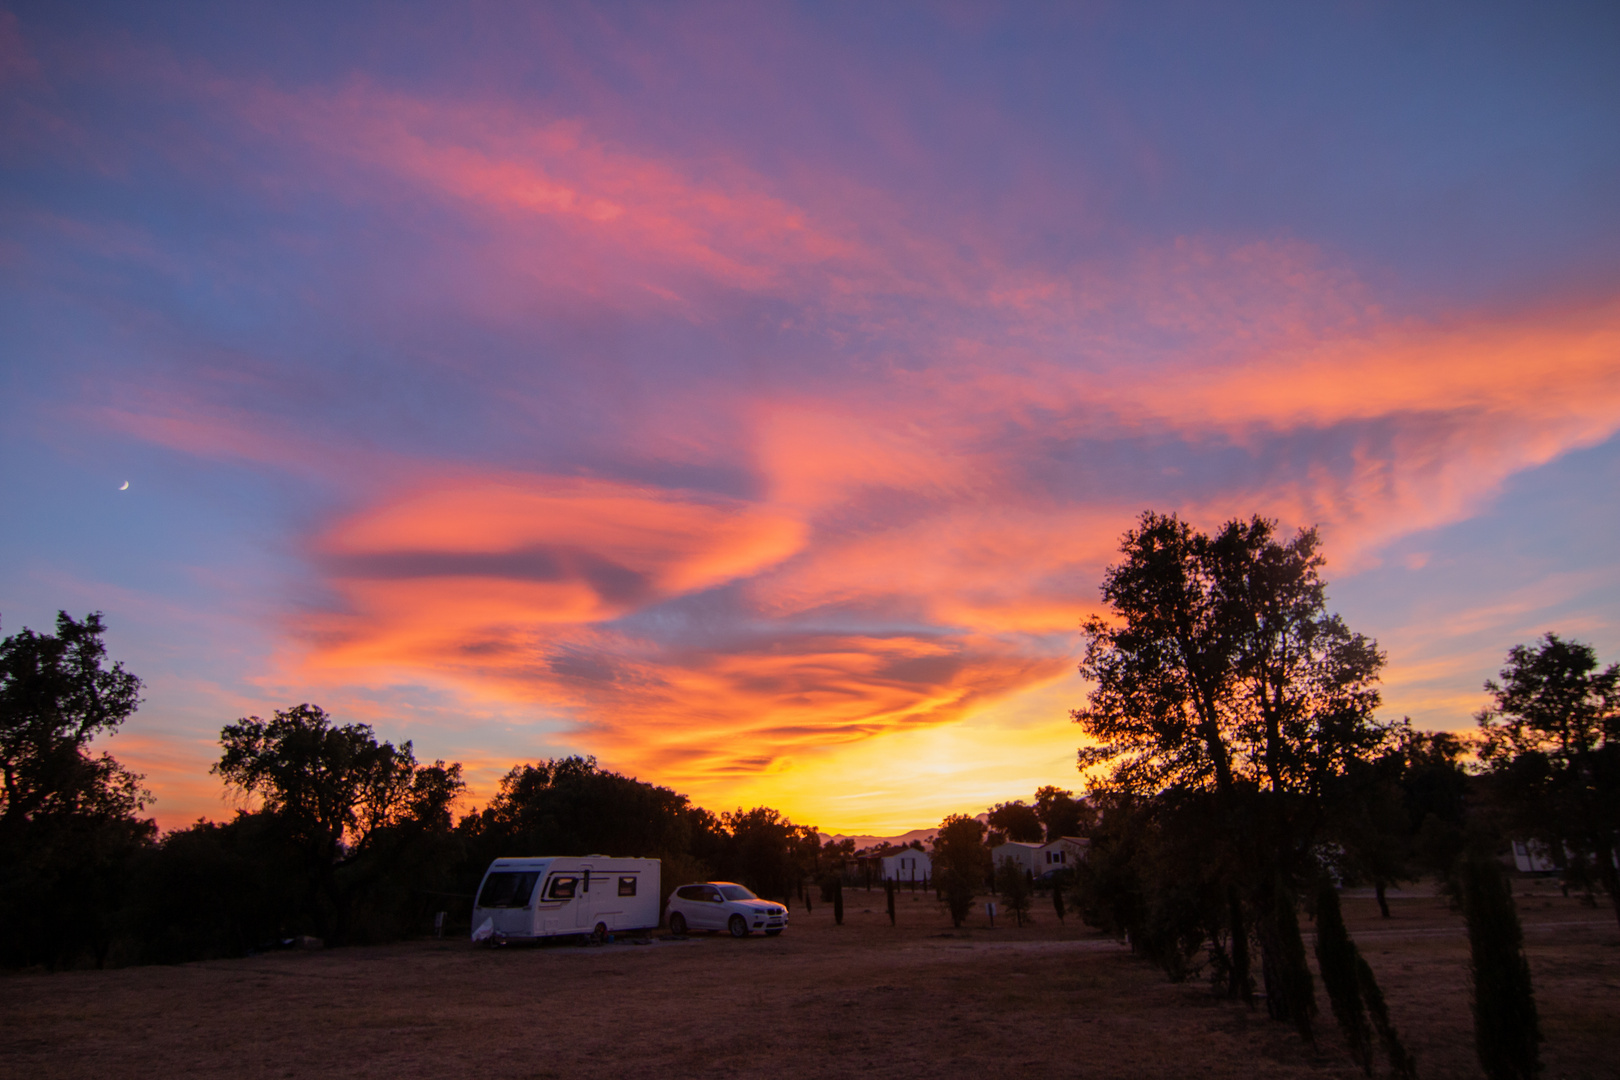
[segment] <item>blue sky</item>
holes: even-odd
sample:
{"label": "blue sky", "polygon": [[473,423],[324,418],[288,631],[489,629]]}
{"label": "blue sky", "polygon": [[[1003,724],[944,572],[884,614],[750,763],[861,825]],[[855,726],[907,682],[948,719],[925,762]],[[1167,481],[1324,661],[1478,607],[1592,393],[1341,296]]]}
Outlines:
{"label": "blue sky", "polygon": [[109,745],[147,775],[166,825],[230,812],[208,770],[223,723],[307,700],[469,767],[476,801],[513,762],[576,751],[722,807],[765,802],[829,830],[900,831],[1056,782],[1074,786],[1077,631],[1122,533],[1143,509],[1174,510],[1207,527],[1256,512],[1324,532],[1334,606],[1389,650],[1385,710],[1433,727],[1464,728],[1508,648],[1554,629],[1616,654],[1615,488],[1620,459],[1620,20],[1613,8],[1113,5],[790,5],[160,6],[10,4],[0,19],[0,414],[0,628],[46,627],[57,609],[106,612],[113,651],[149,682],[145,707]]}

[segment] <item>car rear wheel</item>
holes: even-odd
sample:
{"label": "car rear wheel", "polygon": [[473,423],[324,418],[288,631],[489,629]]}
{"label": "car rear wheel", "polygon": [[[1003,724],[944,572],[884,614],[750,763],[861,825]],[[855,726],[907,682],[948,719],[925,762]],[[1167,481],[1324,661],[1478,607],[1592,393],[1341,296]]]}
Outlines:
{"label": "car rear wheel", "polygon": [[745,919],[742,915],[738,914],[731,917],[728,924],[731,935],[735,938],[742,938],[747,936],[750,932]]}
{"label": "car rear wheel", "polygon": [[670,915],[669,920],[669,928],[672,934],[676,936],[685,936],[687,929],[687,923],[683,915],[677,912]]}

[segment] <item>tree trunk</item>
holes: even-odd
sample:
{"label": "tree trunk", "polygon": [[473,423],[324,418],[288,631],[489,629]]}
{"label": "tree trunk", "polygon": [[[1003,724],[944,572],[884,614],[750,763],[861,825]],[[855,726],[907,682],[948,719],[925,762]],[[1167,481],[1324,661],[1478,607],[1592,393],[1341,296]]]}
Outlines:
{"label": "tree trunk", "polygon": [[1315,1010],[1313,980],[1307,964],[1303,943],[1292,896],[1280,881],[1273,884],[1260,904],[1262,913],[1257,926],[1261,940],[1263,976],[1266,988],[1268,1014],[1274,1019],[1291,1023],[1304,1040],[1315,1045],[1311,1017]]}
{"label": "tree trunk", "polygon": [[1231,956],[1231,967],[1228,997],[1239,998],[1252,1007],[1254,1003],[1250,966],[1248,928],[1245,921],[1240,894],[1236,885],[1229,885],[1228,898]]}
{"label": "tree trunk", "polygon": [[1391,918],[1389,907],[1387,902],[1386,893],[1387,883],[1381,879],[1375,880],[1375,894],[1382,918],[1387,919]]}

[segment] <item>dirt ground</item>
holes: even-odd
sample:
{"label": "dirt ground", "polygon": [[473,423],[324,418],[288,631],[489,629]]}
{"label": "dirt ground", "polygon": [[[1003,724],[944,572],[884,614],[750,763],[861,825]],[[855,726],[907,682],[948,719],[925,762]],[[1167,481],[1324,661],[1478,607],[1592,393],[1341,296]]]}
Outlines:
{"label": "dirt ground", "polygon": [[[1061,925],[1043,898],[1029,927],[987,926],[982,911],[958,932],[931,897],[900,895],[898,927],[889,927],[881,892],[848,894],[845,926],[835,927],[828,906],[794,910],[790,929],[778,939],[708,937],[606,945],[476,950],[463,941],[433,941],[101,972],[25,973],[0,978],[0,1075],[7,1077],[489,1077],[845,1077],[870,1069],[892,1077],[1353,1077],[1320,988],[1317,1048],[1257,1012],[1214,998],[1204,982],[1169,984],[1154,968],[1071,919]],[[1370,898],[1346,897],[1346,920],[1383,986],[1394,1018],[1425,1078],[1478,1077],[1468,1005],[1467,946],[1459,918],[1431,895],[1395,895],[1393,919],[1380,920]],[[1545,1036],[1546,1077],[1620,1077],[1620,933],[1607,907],[1588,908],[1544,886],[1518,898]]]}

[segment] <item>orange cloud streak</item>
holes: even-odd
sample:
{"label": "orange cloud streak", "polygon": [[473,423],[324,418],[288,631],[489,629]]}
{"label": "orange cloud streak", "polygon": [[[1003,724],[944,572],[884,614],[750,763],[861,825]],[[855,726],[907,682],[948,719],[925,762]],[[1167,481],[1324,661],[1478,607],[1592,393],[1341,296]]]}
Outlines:
{"label": "orange cloud streak", "polygon": [[[710,460],[759,480],[755,502],[593,478],[437,473],[384,504],[357,507],[312,546],[338,602],[302,623],[314,677],[364,680],[381,672],[431,671],[480,692],[573,715],[589,739],[668,778],[724,777],[767,771],[892,733],[962,719],[1059,672],[1119,534],[1147,503],[1210,523],[1258,509],[1294,524],[1321,523],[1339,565],[1373,558],[1389,539],[1466,516],[1513,474],[1620,430],[1620,302],[1420,322],[1390,319],[1351,275],[1305,244],[1191,238],[1076,267],[1017,266],[970,224],[949,243],[905,222],[886,201],[839,185],[802,198],[728,163],[657,160],[609,145],[585,125],[482,104],[434,104],[358,82],[339,92],[289,93],[225,84],[229,106],[264,135],[302,148],[311,179],[363,199],[418,199],[477,227],[464,288],[481,318],[513,320],[558,289],[633,310],[665,302],[693,321],[715,317],[693,294],[708,287],[787,299],[795,328],[814,325],[828,361],[862,357],[819,382],[753,391],[712,379],[690,393],[704,415],[668,408],[654,425],[624,433],[624,461]],[[113,418],[150,441],[267,461],[284,452],[224,420],[154,412]],[[1082,451],[1089,441],[1128,440],[1181,453],[1136,489],[1108,488]],[[1162,477],[1227,449],[1245,455],[1242,478],[1179,487]],[[731,607],[710,623],[697,601],[722,591]],[[714,415],[735,425],[734,439],[711,434]]]}

